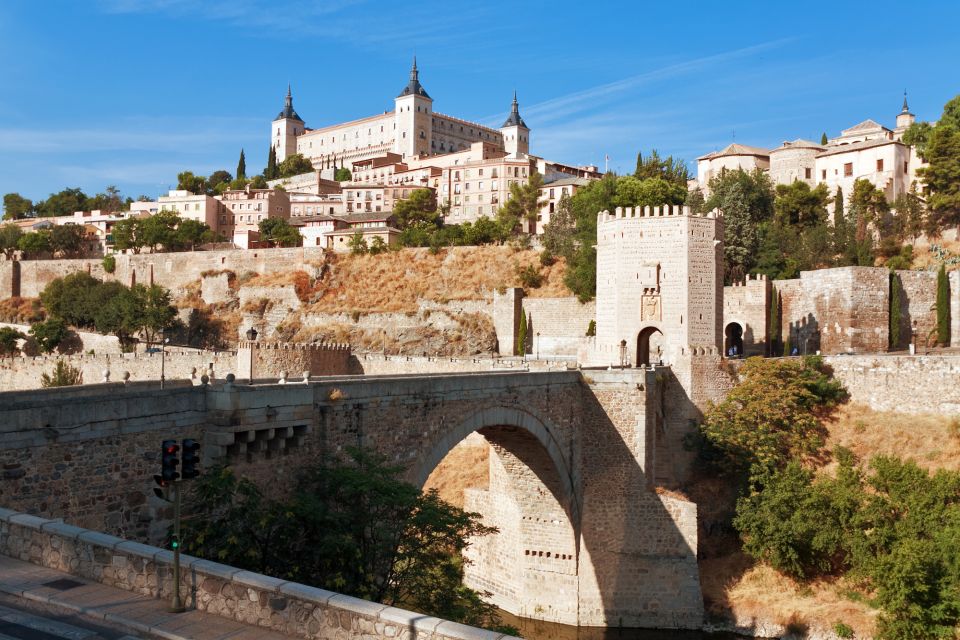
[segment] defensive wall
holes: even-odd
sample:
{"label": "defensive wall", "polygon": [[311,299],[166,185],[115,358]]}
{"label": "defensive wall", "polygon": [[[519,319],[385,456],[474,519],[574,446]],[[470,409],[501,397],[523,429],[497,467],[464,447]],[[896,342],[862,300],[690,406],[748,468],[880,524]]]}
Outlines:
{"label": "defensive wall", "polygon": [[[515,612],[569,624],[671,627],[699,627],[703,616],[696,561],[696,509],[692,504],[655,493],[656,469],[675,466],[659,459],[673,455],[660,387],[669,377],[669,370],[613,371],[490,372],[410,376],[346,376],[250,386],[231,382],[195,385],[187,381],[169,381],[163,392],[153,383],[113,383],[0,394],[0,434],[6,447],[0,451],[0,505],[141,541],[158,540],[165,532],[170,506],[151,495],[161,439],[200,439],[205,463],[225,462],[275,495],[291,490],[299,470],[343,452],[347,445],[369,446],[408,468],[407,477],[421,487],[432,470],[457,443],[476,430],[489,441],[502,471],[485,499],[503,509],[484,516],[510,534],[478,542],[468,574],[470,583],[492,587],[498,603]],[[499,576],[500,566],[515,568],[515,580]]]}
{"label": "defensive wall", "polygon": [[876,410],[916,414],[929,413],[960,417],[960,355],[877,355],[831,356],[824,359],[833,369],[836,377],[843,382],[850,393],[852,402],[864,404]]}
{"label": "defensive wall", "polygon": [[[292,637],[309,639],[359,637],[375,640],[502,640],[512,637],[288,581],[181,554],[181,592],[188,607],[283,633]],[[172,597],[173,577],[173,555],[171,551],[67,524],[61,521],[42,518],[0,508],[0,554],[64,572],[135,593],[167,600]]]}

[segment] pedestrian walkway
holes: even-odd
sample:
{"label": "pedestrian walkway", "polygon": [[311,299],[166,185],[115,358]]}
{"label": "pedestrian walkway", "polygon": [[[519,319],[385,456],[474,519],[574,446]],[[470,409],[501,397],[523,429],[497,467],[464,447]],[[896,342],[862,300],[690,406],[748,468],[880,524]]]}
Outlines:
{"label": "pedestrian walkway", "polygon": [[[94,619],[118,624],[152,637],[170,640],[289,640],[290,636],[194,610],[178,614],[167,612],[167,602],[107,586],[82,578],[0,555],[0,592],[74,611]],[[61,635],[66,638],[77,636]]]}

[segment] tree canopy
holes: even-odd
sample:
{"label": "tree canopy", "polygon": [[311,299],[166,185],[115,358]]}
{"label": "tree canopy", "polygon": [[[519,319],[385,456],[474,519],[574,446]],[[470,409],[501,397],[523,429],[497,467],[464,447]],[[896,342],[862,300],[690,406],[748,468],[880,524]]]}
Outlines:
{"label": "tree canopy", "polygon": [[280,162],[277,169],[278,173],[277,177],[284,178],[291,177],[297,175],[314,171],[311,161],[301,154],[297,153],[289,156]]}
{"label": "tree canopy", "polygon": [[269,218],[269,217],[259,222],[258,226],[262,241],[268,242],[271,246],[290,247],[300,246],[303,238],[298,229],[290,225],[286,219],[280,218]]}
{"label": "tree canopy", "polygon": [[432,189],[415,189],[410,194],[408,198],[399,200],[394,203],[393,214],[398,228],[402,230],[413,226],[430,225],[438,225],[440,221],[435,198]]}
{"label": "tree canopy", "polygon": [[18,193],[6,193],[3,198],[3,206],[4,212],[3,219],[8,220],[14,220],[26,217],[33,209],[33,204],[31,200],[23,197]]}

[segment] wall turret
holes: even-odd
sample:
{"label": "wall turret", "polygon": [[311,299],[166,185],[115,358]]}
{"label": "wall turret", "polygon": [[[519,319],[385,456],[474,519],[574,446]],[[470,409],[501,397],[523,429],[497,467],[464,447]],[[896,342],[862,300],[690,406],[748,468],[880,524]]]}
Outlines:
{"label": "wall turret", "polygon": [[525,123],[519,113],[518,100],[514,91],[511,113],[500,129],[503,136],[504,146],[505,151],[510,155],[525,154],[529,154],[529,136],[530,130]]}
{"label": "wall turret", "polygon": [[395,99],[395,123],[396,127],[394,145],[394,151],[404,158],[430,154],[432,135],[432,99],[421,84],[415,56],[414,55],[409,82]]}
{"label": "wall turret", "polygon": [[276,155],[278,163],[297,152],[296,137],[303,134],[305,130],[304,122],[293,108],[291,87],[288,83],[288,90],[285,98],[284,107],[272,123],[272,145],[276,151]]}

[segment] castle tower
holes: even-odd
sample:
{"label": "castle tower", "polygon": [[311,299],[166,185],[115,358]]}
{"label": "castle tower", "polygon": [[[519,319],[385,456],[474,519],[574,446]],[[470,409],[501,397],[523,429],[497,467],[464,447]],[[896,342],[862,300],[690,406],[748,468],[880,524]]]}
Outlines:
{"label": "castle tower", "polygon": [[286,95],[284,107],[272,123],[272,145],[276,151],[276,158],[278,163],[297,152],[296,137],[304,133],[305,129],[304,122],[295,111],[292,104],[292,95],[290,86],[288,83],[288,91]]}
{"label": "castle tower", "polygon": [[666,205],[662,207],[618,208],[614,213],[602,212],[598,215],[597,240],[596,349],[593,359],[595,364],[625,364],[639,366],[658,363],[673,364],[690,355],[719,354],[722,347],[723,284],[722,279],[722,219],[712,212],[704,216],[692,215],[689,208]]}
{"label": "castle tower", "polygon": [[526,125],[519,113],[518,104],[516,93],[514,91],[511,113],[500,129],[503,136],[505,150],[509,155],[525,154],[529,154],[529,136],[530,130]]}
{"label": "castle tower", "polygon": [[416,60],[414,55],[409,82],[395,99],[395,121],[396,127],[394,143],[394,151],[404,158],[430,154],[432,138],[432,100],[419,81]]}
{"label": "castle tower", "polygon": [[897,132],[902,132],[915,122],[915,115],[910,112],[907,101],[907,94],[905,89],[902,109],[896,118],[896,128]]}

